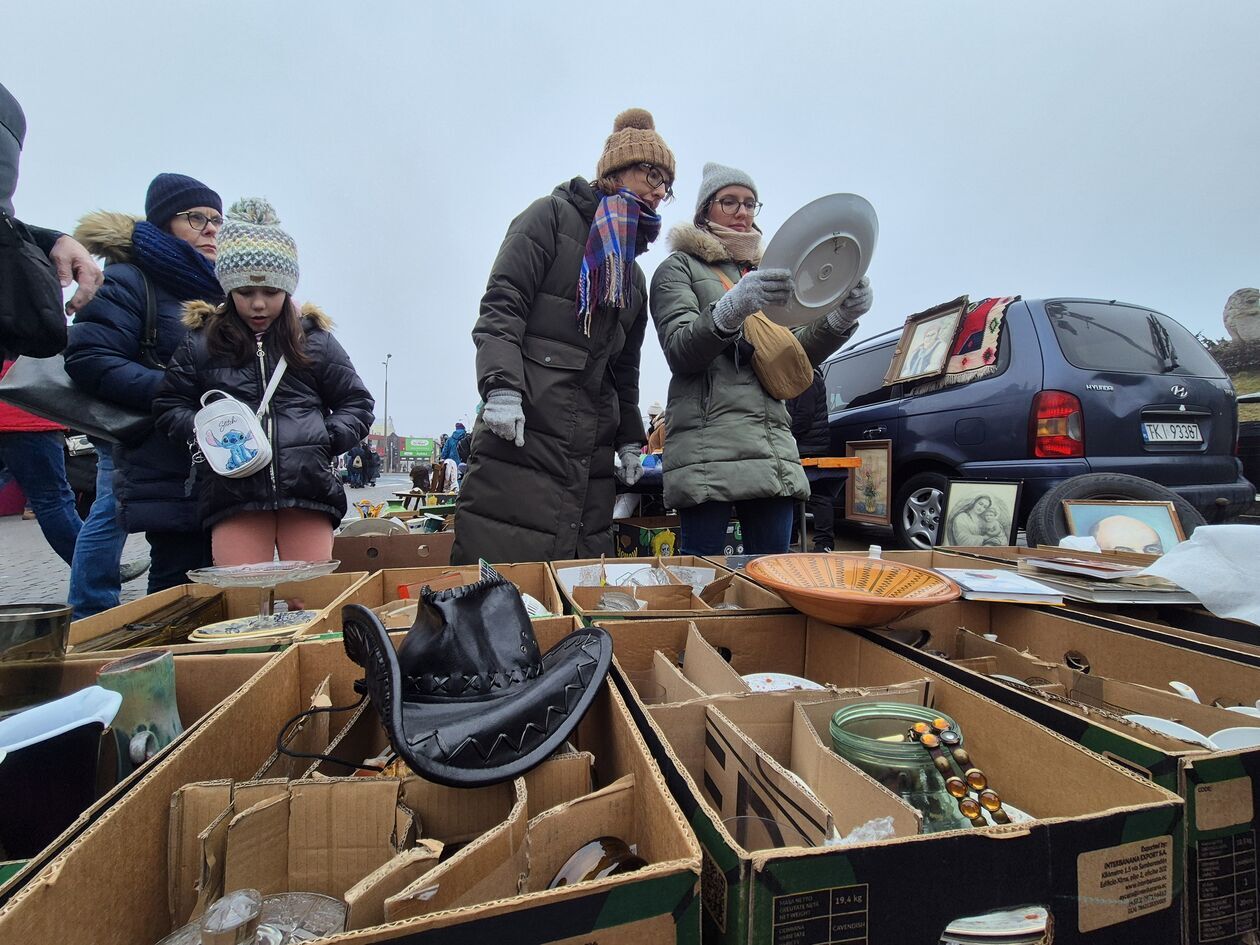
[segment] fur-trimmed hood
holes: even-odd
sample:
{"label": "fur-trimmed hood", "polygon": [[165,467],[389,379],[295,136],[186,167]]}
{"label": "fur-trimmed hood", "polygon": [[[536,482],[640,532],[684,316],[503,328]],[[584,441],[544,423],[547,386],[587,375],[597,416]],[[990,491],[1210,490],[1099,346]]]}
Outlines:
{"label": "fur-trimmed hood", "polygon": [[103,211],[94,211],[81,218],[73,234],[74,239],[81,243],[92,255],[104,258],[110,262],[131,262],[132,236],[135,224],[143,218],[126,213]]}
{"label": "fur-trimmed hood", "polygon": [[[183,324],[192,331],[203,328],[211,317],[224,312],[226,306],[222,303],[217,305],[199,300],[184,303],[182,319]],[[316,328],[330,333],[334,326],[333,320],[317,305],[309,301],[301,304],[299,313],[302,317],[312,319]]]}
{"label": "fur-trimmed hood", "polygon": [[672,250],[686,253],[710,264],[733,261],[727,248],[714,234],[691,223],[680,223],[671,228],[668,235],[668,244]]}

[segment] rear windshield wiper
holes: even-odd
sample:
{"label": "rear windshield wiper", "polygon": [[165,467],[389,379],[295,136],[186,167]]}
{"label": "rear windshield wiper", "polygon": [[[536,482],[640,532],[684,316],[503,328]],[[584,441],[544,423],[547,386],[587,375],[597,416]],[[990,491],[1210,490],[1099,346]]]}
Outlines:
{"label": "rear windshield wiper", "polygon": [[1154,314],[1148,314],[1147,318],[1156,353],[1161,361],[1161,373],[1167,373],[1179,366],[1176,356],[1175,348],[1172,343],[1168,330],[1157,318]]}

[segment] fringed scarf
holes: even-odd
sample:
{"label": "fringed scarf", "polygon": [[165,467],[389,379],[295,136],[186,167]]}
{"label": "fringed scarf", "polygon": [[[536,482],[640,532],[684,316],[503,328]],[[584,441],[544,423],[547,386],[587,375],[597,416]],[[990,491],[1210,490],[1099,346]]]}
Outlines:
{"label": "fringed scarf", "polygon": [[577,304],[577,319],[585,335],[589,337],[592,317],[595,309],[600,306],[623,308],[630,304],[632,269],[636,255],[645,251],[647,247],[660,233],[661,217],[650,210],[629,191],[623,189],[617,193],[603,197],[595,213],[586,244],[578,283]]}
{"label": "fringed scarf", "polygon": [[762,253],[762,232],[755,227],[746,232],[725,227],[710,220],[707,224],[708,231],[721,242],[729,254],[732,261],[756,266],[760,264]]}
{"label": "fringed scarf", "polygon": [[132,259],[146,274],[182,301],[201,300],[215,303],[223,299],[224,293],[215,275],[214,263],[205,257],[190,244],[170,234],[147,221],[137,221],[132,234]]}

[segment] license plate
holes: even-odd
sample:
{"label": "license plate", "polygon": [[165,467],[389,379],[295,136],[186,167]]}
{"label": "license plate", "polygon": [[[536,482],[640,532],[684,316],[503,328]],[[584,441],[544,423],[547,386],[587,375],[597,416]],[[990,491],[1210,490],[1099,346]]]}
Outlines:
{"label": "license plate", "polygon": [[1197,443],[1202,442],[1202,435],[1198,424],[1182,422],[1160,422],[1154,423],[1148,422],[1142,424],[1143,439],[1147,443],[1174,443],[1178,442]]}

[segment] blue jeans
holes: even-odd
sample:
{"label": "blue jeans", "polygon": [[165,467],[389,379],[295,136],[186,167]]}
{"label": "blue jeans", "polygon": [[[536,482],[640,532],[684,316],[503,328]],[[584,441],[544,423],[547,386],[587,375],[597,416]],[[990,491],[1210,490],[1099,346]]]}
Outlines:
{"label": "blue jeans", "polygon": [[719,555],[724,552],[727,525],[731,517],[732,504],[741,526],[745,554],[774,554],[787,552],[791,539],[794,499],[777,497],[738,501],[734,503],[715,501],[680,510],[680,531],[679,554]]}
{"label": "blue jeans", "polygon": [[119,605],[121,589],[119,567],[127,535],[117,521],[117,506],[113,492],[114,468],[112,448],[106,443],[93,441],[97,452],[96,494],[88,516],[78,536],[71,569],[69,601],[73,609],[73,619],[81,619]]}
{"label": "blue jeans", "polygon": [[66,477],[64,457],[65,436],[57,431],[0,433],[0,462],[18,483],[35,515],[46,540],[59,557],[68,565],[72,563],[76,539],[82,524],[75,507],[74,496]]}

